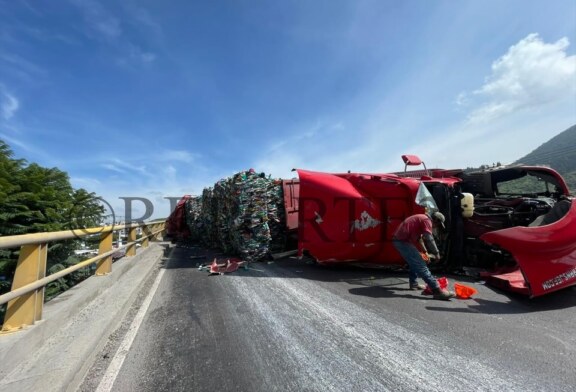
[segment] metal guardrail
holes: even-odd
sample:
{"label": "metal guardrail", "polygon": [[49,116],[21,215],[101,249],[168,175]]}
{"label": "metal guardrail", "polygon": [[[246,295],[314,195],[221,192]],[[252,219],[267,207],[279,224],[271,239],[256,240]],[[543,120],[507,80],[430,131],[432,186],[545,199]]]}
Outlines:
{"label": "metal guardrail", "polygon": [[[42,315],[44,300],[44,289],[46,285],[71,273],[97,262],[95,276],[103,276],[112,272],[112,255],[120,250],[126,249],[126,256],[134,256],[136,252],[136,244],[140,243],[143,248],[148,247],[150,239],[155,240],[159,234],[165,230],[165,222],[144,223],[91,228],[44,233],[39,233],[0,237],[0,249],[20,247],[20,252],[12,285],[11,291],[0,296],[0,305],[7,303],[6,313],[0,334],[4,334],[17,331],[42,319]],[[98,255],[46,277],[47,261],[47,244],[51,242],[84,237],[92,235],[100,235]],[[128,229],[128,242],[121,247],[113,248],[113,232]],[[140,227],[142,234],[137,240],[137,231]]]}

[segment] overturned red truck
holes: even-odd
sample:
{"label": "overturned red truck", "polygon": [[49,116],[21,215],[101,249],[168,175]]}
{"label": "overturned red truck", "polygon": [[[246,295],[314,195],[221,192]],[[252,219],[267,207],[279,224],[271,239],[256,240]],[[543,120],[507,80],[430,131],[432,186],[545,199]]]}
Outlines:
{"label": "overturned red truck", "polygon": [[[446,216],[445,229],[435,233],[443,257],[438,268],[453,272],[483,271],[481,275],[488,283],[503,289],[535,297],[559,290],[576,284],[576,208],[564,179],[553,169],[543,166],[499,166],[477,171],[430,169],[406,171],[407,166],[424,164],[418,157],[406,154],[403,159],[406,165],[404,172],[380,174],[342,173],[326,173],[297,169],[299,181],[284,181],[288,228],[297,229],[299,251],[308,253],[320,264],[350,263],[375,266],[404,264],[392,243],[392,235],[403,219],[412,214],[424,212],[426,203],[416,203],[417,194],[425,187],[425,193],[433,200],[427,200]],[[297,227],[290,218],[297,213]]]}

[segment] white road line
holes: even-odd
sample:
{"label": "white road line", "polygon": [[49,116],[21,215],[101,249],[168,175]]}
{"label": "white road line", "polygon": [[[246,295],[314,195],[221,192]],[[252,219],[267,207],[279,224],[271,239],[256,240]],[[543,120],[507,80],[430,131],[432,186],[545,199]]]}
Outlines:
{"label": "white road line", "polygon": [[157,290],[165,269],[161,269],[148,295],[142,304],[130,327],[111,362],[107,368],[106,372],[96,390],[96,392],[110,392],[114,383],[139,329],[144,317]]}

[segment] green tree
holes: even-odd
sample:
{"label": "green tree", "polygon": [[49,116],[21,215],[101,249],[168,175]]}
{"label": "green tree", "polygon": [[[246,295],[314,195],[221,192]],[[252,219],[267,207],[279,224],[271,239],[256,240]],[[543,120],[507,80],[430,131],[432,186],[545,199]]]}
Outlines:
{"label": "green tree", "polygon": [[[95,266],[91,265],[80,269],[50,283],[46,287],[45,296],[47,301],[91,276],[95,270]],[[48,274],[53,274],[72,266],[88,258],[86,257],[69,256],[64,262],[58,263],[50,267]]]}
{"label": "green tree", "polygon": [[565,174],[563,176],[572,195],[576,195],[576,171]]}
{"label": "green tree", "polygon": [[9,147],[4,141],[0,140],[0,235],[13,235],[25,233],[27,229],[22,223],[33,215],[25,203],[25,199],[29,196],[21,187],[24,175],[23,170],[26,164],[25,160],[12,158],[13,153]]}
{"label": "green tree", "polygon": [[[29,164],[24,160],[14,158],[12,150],[4,141],[0,140],[0,236],[13,235],[29,233],[57,231],[97,226],[101,223],[104,210],[95,194],[82,189],[73,189],[67,174],[57,168],[45,168],[35,163]],[[70,240],[49,244],[48,253],[48,269],[67,260],[79,246],[79,240]],[[12,280],[18,255],[19,249],[0,250],[0,277],[4,277],[4,282]],[[5,283],[0,285],[0,293],[10,290]],[[81,217],[81,224],[78,224],[78,217]]]}

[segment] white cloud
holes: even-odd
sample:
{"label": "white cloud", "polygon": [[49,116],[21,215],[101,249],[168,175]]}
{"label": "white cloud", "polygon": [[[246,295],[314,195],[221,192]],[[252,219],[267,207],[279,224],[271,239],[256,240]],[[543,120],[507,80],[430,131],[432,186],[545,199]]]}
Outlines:
{"label": "white cloud", "polygon": [[32,62],[18,55],[0,50],[0,72],[2,75],[3,79],[8,80],[11,78],[16,78],[27,83],[33,83],[37,84],[41,81],[44,81],[47,75],[46,70]]}
{"label": "white cloud", "polygon": [[[458,111],[445,116],[441,109],[449,111],[450,107],[437,106],[438,114],[424,110],[421,114],[417,106],[396,104],[405,95],[396,93],[387,97],[380,107],[366,103],[367,110],[353,114],[339,113],[339,118],[343,118],[348,127],[312,122],[308,125],[282,130],[283,139],[276,140],[254,164],[255,169],[269,173],[275,177],[290,178],[296,174],[289,169],[296,167],[327,172],[341,172],[349,170],[360,172],[378,172],[403,171],[404,165],[399,157],[403,154],[418,154],[429,167],[463,168],[498,162],[512,163],[576,122],[576,56],[567,54],[569,42],[565,37],[552,43],[545,43],[537,34],[531,34],[513,45],[494,61],[484,84],[454,96]],[[462,91],[454,86],[454,91]]]}
{"label": "white cloud", "polygon": [[6,142],[12,146],[17,146],[21,149],[28,152],[36,152],[36,150],[30,145],[24,142],[19,139],[16,139],[6,134],[2,133],[0,133],[0,139],[2,139]]}
{"label": "white cloud", "polygon": [[0,116],[5,120],[9,120],[15,115],[18,110],[20,106],[19,101],[16,97],[6,91],[0,86]]}
{"label": "white cloud", "polygon": [[127,48],[129,58],[134,61],[144,63],[149,63],[153,62],[156,58],[156,54],[149,52],[144,51],[138,46],[130,42],[126,42],[125,45]]}
{"label": "white cloud", "polygon": [[102,36],[108,39],[114,39],[118,37],[122,34],[122,31],[119,20],[108,12],[100,3],[94,0],[73,0],[72,3],[79,7],[83,14],[88,27]]}
{"label": "white cloud", "polygon": [[351,136],[346,133],[346,127],[342,121],[334,121],[316,120],[309,124],[297,126],[293,129],[282,133],[283,138],[272,141],[263,154],[251,164],[254,169],[271,175],[276,178],[291,178],[297,176],[295,172],[290,171],[294,168],[306,168],[315,170],[336,171],[348,164],[342,156],[349,153],[350,147],[348,140]]}
{"label": "white cloud", "polygon": [[143,53],[139,56],[141,61],[145,63],[153,62],[156,58],[156,55],[153,53],[146,52],[144,53]]}
{"label": "white cloud", "polygon": [[462,103],[468,100],[478,99],[468,117],[469,123],[477,123],[489,121],[525,109],[536,109],[555,102],[562,101],[569,97],[573,97],[576,92],[576,55],[568,56],[565,52],[569,45],[569,40],[565,37],[553,43],[546,43],[536,34],[530,34],[516,44],[510,47],[507,53],[495,61],[492,65],[491,74],[486,80],[485,84],[470,94],[459,94],[457,102]]}
{"label": "white cloud", "polygon": [[73,184],[75,188],[94,188],[102,185],[101,181],[98,180],[98,179],[86,177],[71,177],[70,180],[72,184]]}
{"label": "white cloud", "polygon": [[190,163],[194,161],[197,157],[197,155],[184,150],[164,150],[158,158],[158,160],[163,161],[175,161],[179,162]]}
{"label": "white cloud", "polygon": [[21,2],[26,8],[37,16],[42,17],[45,15],[39,10],[35,7],[28,3],[30,2],[23,0]]}
{"label": "white cloud", "polygon": [[162,38],[164,34],[163,29],[161,24],[155,21],[153,17],[148,10],[131,3],[124,2],[122,3],[127,14],[135,21],[137,26],[141,28],[148,34],[152,34],[158,40]]}
{"label": "white cloud", "polygon": [[177,170],[174,166],[170,165],[169,165],[164,168],[163,169],[164,174],[167,178],[174,179],[176,175],[177,171]]}
{"label": "white cloud", "polygon": [[101,165],[102,167],[115,172],[125,174],[126,172],[126,170],[124,170],[114,165],[109,163],[106,163]]}
{"label": "white cloud", "polygon": [[[207,176],[202,172],[186,170],[179,170],[175,165],[168,165],[164,167],[152,166],[154,176],[142,176],[126,170],[121,175],[108,177],[104,180],[90,182],[89,179],[73,178],[75,184],[83,187],[89,191],[94,192],[109,203],[117,216],[125,217],[130,213],[125,208],[126,202],[121,198],[144,198],[151,201],[154,213],[151,218],[167,217],[170,212],[170,202],[167,198],[180,198],[185,194],[191,194],[200,195],[205,187],[212,186],[219,178],[212,175]],[[132,218],[140,218],[145,212],[143,203],[135,200],[133,204]],[[125,170],[111,164],[107,164],[118,170]]]}
{"label": "white cloud", "polygon": [[119,168],[125,172],[128,171],[137,172],[146,175],[148,174],[148,172],[145,165],[137,165],[133,164],[128,161],[119,159],[117,158],[113,158],[112,160],[111,158],[112,163],[111,165],[117,167],[115,168]]}
{"label": "white cloud", "polygon": [[45,70],[39,66],[18,55],[4,52],[5,53],[0,53],[0,60],[8,64],[14,68],[18,69],[28,74],[32,74],[37,77],[42,76],[46,74]]}
{"label": "white cloud", "polygon": [[120,65],[129,65],[133,63],[142,64],[147,64],[155,61],[157,57],[155,53],[143,50],[140,46],[136,45],[128,38],[128,34],[124,33],[121,22],[126,20],[115,15],[99,2],[95,0],[71,0],[79,9],[83,14],[87,28],[84,33],[89,37],[104,41],[121,52],[121,57],[116,61]]}
{"label": "white cloud", "polygon": [[457,96],[455,101],[458,106],[466,106],[469,104],[469,100],[468,95],[466,92],[462,92]]}
{"label": "white cloud", "polygon": [[283,150],[292,146],[301,146],[304,144],[309,144],[314,145],[314,143],[320,140],[325,141],[339,132],[345,132],[345,127],[342,122],[328,122],[320,120],[316,120],[313,125],[296,125],[294,131],[288,132],[288,136],[283,139],[275,141],[268,149],[270,153],[274,153]]}

